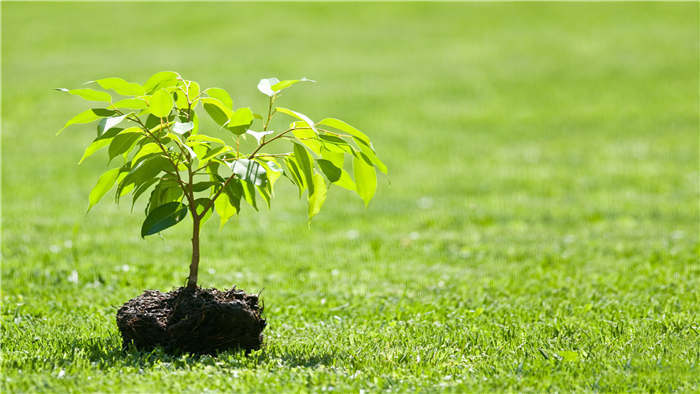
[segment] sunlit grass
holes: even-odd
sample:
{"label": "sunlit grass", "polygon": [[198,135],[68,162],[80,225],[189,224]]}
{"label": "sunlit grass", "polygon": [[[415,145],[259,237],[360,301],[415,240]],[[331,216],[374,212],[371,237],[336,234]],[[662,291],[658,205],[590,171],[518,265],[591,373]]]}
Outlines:
{"label": "sunlit grass", "polygon": [[[2,3],[2,392],[67,391],[295,391],[310,390],[483,391],[692,391],[698,389],[698,274],[698,4],[368,4]],[[203,233],[200,284],[262,292],[267,312],[266,348],[248,357],[232,353],[201,359],[121,351],[114,315],[119,305],[148,288],[166,290],[185,284],[189,249],[187,225],[142,241],[138,235],[144,207],[101,203],[86,217],[87,194],[106,164],[102,157],[76,164],[95,130],[91,127],[69,129],[58,139],[53,133],[84,104],[49,90],[111,75],[141,81],[161,69],[174,69],[204,85],[226,87],[238,104],[266,105],[255,85],[260,77],[310,77],[320,82],[293,90],[283,99],[310,116],[338,115],[369,133],[390,170],[368,210],[351,194],[331,189],[324,209],[308,230],[305,206],[291,186],[281,186],[271,212],[247,209],[221,232],[212,220]]]}

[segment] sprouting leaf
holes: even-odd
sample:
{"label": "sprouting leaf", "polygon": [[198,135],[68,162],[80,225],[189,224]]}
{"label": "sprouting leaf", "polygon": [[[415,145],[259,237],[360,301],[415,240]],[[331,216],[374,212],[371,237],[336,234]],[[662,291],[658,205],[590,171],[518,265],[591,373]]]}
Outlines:
{"label": "sprouting leaf", "polygon": [[182,122],[175,122],[173,126],[172,127],[173,132],[174,132],[181,135],[186,133],[190,131],[194,128],[194,123],[190,121],[191,122],[180,123]]}
{"label": "sprouting leaf", "polygon": [[112,90],[120,95],[125,96],[137,96],[144,95],[145,91],[143,87],[138,83],[128,82],[122,78],[112,77],[108,77],[110,78],[105,78],[94,81],[100,85],[103,89]]}
{"label": "sprouting leaf", "polygon": [[89,195],[89,204],[88,211],[96,204],[97,204],[104,195],[112,188],[116,181],[120,171],[120,168],[115,168],[105,172],[99,177],[98,181],[91,191]]}
{"label": "sprouting leaf", "polygon": [[361,131],[341,120],[333,118],[326,118],[320,121],[319,121],[317,125],[322,125],[329,126],[336,129],[347,133],[354,137],[358,138],[368,144],[370,143],[369,137]]}
{"label": "sprouting leaf", "polygon": [[145,219],[142,226],[141,233],[142,238],[148,235],[151,235],[173,226],[183,220],[187,214],[187,206],[179,202],[169,202],[152,210]]}
{"label": "sprouting leaf", "polygon": [[275,84],[271,86],[271,90],[275,92],[276,93],[280,92],[280,91],[292,86],[297,83],[302,82],[316,82],[316,81],[308,79],[305,77],[300,78],[302,79],[290,80],[285,80],[278,82]]}
{"label": "sprouting leaf", "polygon": [[309,190],[309,195],[314,194],[314,186],[312,176],[312,169],[311,158],[309,154],[303,146],[297,143],[294,143],[294,154],[295,158],[305,182],[305,183]]}
{"label": "sprouting leaf", "polygon": [[261,138],[267,135],[274,133],[274,130],[263,131],[259,132],[251,130],[246,130],[246,134],[253,136],[256,140],[259,145],[261,141]]}
{"label": "sprouting leaf", "polygon": [[309,195],[308,200],[309,205],[308,214],[309,220],[315,216],[320,210],[322,206],[326,199],[327,193],[327,187],[324,180],[322,175],[315,171],[314,171],[312,179],[314,185],[313,192]]}
{"label": "sprouting leaf", "polygon": [[280,82],[279,79],[272,77],[274,78],[270,78],[262,79],[260,80],[257,86],[258,90],[264,94],[271,97],[272,96],[276,94],[277,92],[272,89],[272,86]]}
{"label": "sprouting leaf", "polygon": [[178,88],[174,93],[176,98],[175,101],[176,106],[181,109],[185,109],[194,107],[197,103],[200,90],[200,87],[198,83],[193,81],[183,81]]}
{"label": "sprouting leaf", "polygon": [[217,99],[227,107],[230,109],[233,109],[233,101],[229,94],[224,89],[218,88],[207,88],[204,92],[210,97]]}
{"label": "sprouting leaf", "polygon": [[143,86],[146,93],[150,93],[154,91],[158,88],[173,86],[177,84],[177,79],[180,77],[178,73],[170,71],[163,71],[152,75],[149,79]]}
{"label": "sprouting leaf", "polygon": [[151,113],[156,116],[161,118],[166,117],[170,114],[173,106],[173,99],[171,94],[167,90],[163,89],[160,89],[151,96],[149,101]]}
{"label": "sprouting leaf", "polygon": [[66,123],[55,135],[59,135],[65,128],[75,124],[80,124],[89,123],[104,117],[110,116],[116,113],[116,111],[102,108],[95,108],[86,110],[75,116]]}
{"label": "sprouting leaf", "polygon": [[318,131],[315,126],[313,121],[308,117],[305,115],[295,111],[285,108],[281,107],[277,107],[275,111],[281,112],[288,115],[301,120],[307,123],[316,134],[318,134]]}
{"label": "sprouting leaf", "polygon": [[55,90],[64,92],[81,97],[82,98],[89,101],[106,102],[111,102],[112,98],[108,93],[94,90],[89,88],[73,89],[60,88]]}
{"label": "sprouting leaf", "polygon": [[363,200],[367,207],[376,192],[377,183],[376,172],[373,166],[369,165],[362,159],[355,157],[353,159],[353,171],[355,179],[357,193]]}

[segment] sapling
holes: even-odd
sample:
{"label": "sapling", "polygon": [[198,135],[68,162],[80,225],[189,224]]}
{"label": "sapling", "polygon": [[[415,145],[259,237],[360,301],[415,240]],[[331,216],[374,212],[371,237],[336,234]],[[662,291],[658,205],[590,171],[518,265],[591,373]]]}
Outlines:
{"label": "sapling", "polygon": [[[257,211],[261,198],[269,207],[277,180],[285,178],[297,186],[300,198],[306,192],[309,221],[318,213],[325,201],[329,185],[336,185],[359,194],[366,206],[375,194],[377,182],[377,169],[386,174],[387,169],[377,156],[368,136],[346,122],[333,118],[326,118],[316,122],[300,112],[277,105],[283,93],[296,84],[314,82],[305,78],[281,81],[275,78],[261,79],[256,88],[267,97],[267,109],[259,114],[247,107],[236,107],[230,94],[221,88],[201,89],[199,83],[184,79],[176,72],[164,71],[155,74],[143,85],[118,78],[104,78],[86,83],[101,90],[88,87],[58,90],[98,103],[67,122],[61,131],[71,125],[97,122],[97,136],[86,149],[80,162],[104,148],[113,167],[102,173],[89,195],[88,211],[111,189],[115,189],[115,202],[131,194],[131,207],[141,198],[146,198],[145,218],[141,227],[141,237],[158,233],[179,223],[189,214],[192,225],[192,249],[187,288],[191,290],[197,289],[200,257],[200,231],[203,224],[216,212],[222,226],[241,211],[241,199]],[[274,117],[287,116],[291,121],[286,127],[276,130],[270,128]],[[204,112],[212,119],[214,126],[206,133],[199,121]]]}

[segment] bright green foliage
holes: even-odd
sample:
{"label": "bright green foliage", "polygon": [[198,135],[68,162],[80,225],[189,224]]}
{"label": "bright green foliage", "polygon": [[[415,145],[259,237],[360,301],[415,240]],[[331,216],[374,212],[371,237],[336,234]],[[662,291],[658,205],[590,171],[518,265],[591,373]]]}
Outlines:
{"label": "bright green foliage", "polygon": [[[274,193],[273,185],[281,175],[297,186],[300,196],[307,192],[309,220],[319,212],[326,198],[328,185],[335,184],[358,194],[367,206],[376,192],[376,169],[386,173],[386,166],[379,160],[367,135],[342,120],[328,118],[316,123],[300,112],[286,108],[273,106],[280,92],[300,82],[314,82],[305,78],[293,80],[262,79],[257,88],[270,99],[267,116],[256,116],[249,107],[236,108],[230,94],[220,87],[201,90],[198,83],[183,79],[177,72],[165,71],[154,74],[143,86],[120,78],[104,78],[92,82],[123,97],[115,101],[109,93],[90,89],[57,89],[93,101],[109,103],[106,107],[89,109],[67,122],[64,128],[76,124],[99,121],[97,138],[88,146],[80,162],[107,146],[110,163],[121,157],[120,164],[103,174],[90,194],[89,209],[116,185],[116,199],[132,193],[132,206],[142,196],[150,196],[141,233],[143,237],[162,231],[182,221],[188,212],[198,220],[205,220],[216,210],[222,225],[239,212],[241,198],[257,211],[260,197],[269,207]],[[228,141],[199,132],[198,111],[205,113],[228,135]],[[284,131],[269,130],[271,120],[278,112],[294,119]],[[281,153],[265,152],[262,148],[273,149],[285,143],[291,143],[291,152]],[[245,138],[256,143],[249,153],[239,148]],[[354,181],[344,167],[346,155],[352,162]]]}

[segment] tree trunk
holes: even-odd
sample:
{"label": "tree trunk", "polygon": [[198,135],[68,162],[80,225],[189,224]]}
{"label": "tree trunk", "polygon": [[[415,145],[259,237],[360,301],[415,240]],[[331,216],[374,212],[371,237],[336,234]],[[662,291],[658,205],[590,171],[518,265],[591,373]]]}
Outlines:
{"label": "tree trunk", "polygon": [[192,257],[190,267],[189,277],[188,278],[187,287],[192,289],[196,288],[197,284],[198,276],[198,268],[200,255],[199,250],[199,239],[200,223],[200,219],[196,218],[196,215],[193,215],[193,224],[192,247]]}

